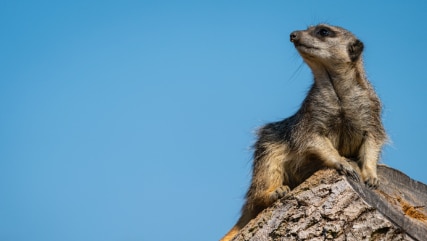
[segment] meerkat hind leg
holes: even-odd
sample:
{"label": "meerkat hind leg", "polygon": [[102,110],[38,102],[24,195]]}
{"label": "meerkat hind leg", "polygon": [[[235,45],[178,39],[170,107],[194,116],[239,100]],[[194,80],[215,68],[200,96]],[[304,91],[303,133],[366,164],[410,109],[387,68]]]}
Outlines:
{"label": "meerkat hind leg", "polygon": [[287,173],[285,166],[285,164],[289,158],[288,143],[273,143],[267,142],[260,145],[262,148],[258,149],[262,155],[256,155],[255,158],[256,165],[254,165],[254,168],[252,180],[252,188],[256,202],[264,206],[268,206],[285,195],[290,191],[290,187],[288,186]]}
{"label": "meerkat hind leg", "polygon": [[288,193],[290,192],[290,187],[286,185],[284,185],[277,188],[273,191],[270,194],[270,202],[272,202],[272,203],[279,199],[283,197]]}

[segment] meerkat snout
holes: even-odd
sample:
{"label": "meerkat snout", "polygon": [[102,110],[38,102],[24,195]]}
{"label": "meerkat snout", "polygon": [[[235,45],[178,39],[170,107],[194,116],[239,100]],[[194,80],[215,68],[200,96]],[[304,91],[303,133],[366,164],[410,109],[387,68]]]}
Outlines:
{"label": "meerkat snout", "polygon": [[298,31],[295,31],[291,33],[290,36],[290,42],[293,42],[297,41],[299,37],[298,38],[298,34],[299,36]]}

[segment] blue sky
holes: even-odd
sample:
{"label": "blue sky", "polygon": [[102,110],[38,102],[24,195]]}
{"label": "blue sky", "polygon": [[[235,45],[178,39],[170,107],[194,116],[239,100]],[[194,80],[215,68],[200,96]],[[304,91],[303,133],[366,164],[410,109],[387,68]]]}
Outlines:
{"label": "blue sky", "polygon": [[364,58],[368,75],[384,104],[383,120],[392,142],[383,151],[382,162],[400,170],[415,179],[427,183],[425,149],[427,132],[426,83],[427,2],[423,1],[408,1],[404,4],[371,1],[322,3],[317,1],[36,1],[2,1],[0,8],[0,240],[17,241],[78,241],[195,240],[218,240],[237,220],[249,179],[254,132],[260,125],[287,117],[296,112],[312,81],[311,73],[289,41],[289,33],[320,22],[342,26],[352,31],[366,44]]}

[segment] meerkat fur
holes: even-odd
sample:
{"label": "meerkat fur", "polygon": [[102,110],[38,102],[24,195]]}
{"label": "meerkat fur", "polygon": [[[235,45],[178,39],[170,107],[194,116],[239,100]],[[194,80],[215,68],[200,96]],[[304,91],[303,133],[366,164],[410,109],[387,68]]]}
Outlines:
{"label": "meerkat fur", "polygon": [[322,24],[299,31],[295,31],[290,34],[290,40],[313,73],[314,81],[299,110],[293,115],[281,121],[267,124],[258,130],[258,139],[254,146],[254,154],[251,184],[247,193],[241,216],[236,224],[220,241],[229,241],[252,219],[260,212],[301,183],[316,171],[325,168],[333,168],[355,180],[361,179],[368,187],[375,187],[379,185],[376,169],[382,147],[387,139],[385,131],[381,121],[381,103],[369,81],[367,80],[363,65],[362,54],[364,47],[363,43],[350,32],[340,27]]}

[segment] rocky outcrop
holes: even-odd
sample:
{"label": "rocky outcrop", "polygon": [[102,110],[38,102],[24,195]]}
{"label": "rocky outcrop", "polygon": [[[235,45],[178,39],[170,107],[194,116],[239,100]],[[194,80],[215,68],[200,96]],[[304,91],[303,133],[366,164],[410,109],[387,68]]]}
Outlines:
{"label": "rocky outcrop", "polygon": [[427,185],[413,180],[397,170],[384,166],[378,166],[378,173],[381,183],[380,187],[374,190],[368,188],[363,184],[352,181],[330,169],[318,171],[312,176],[276,203],[262,212],[239,232],[239,234],[232,240],[237,241],[317,240],[352,240],[356,241],[365,240],[416,240],[423,241],[427,240]]}

